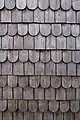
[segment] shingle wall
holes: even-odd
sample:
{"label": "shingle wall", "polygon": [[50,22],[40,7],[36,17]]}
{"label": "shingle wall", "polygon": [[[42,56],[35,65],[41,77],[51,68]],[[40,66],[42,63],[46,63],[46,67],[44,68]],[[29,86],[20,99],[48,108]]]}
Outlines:
{"label": "shingle wall", "polygon": [[15,0],[0,0],[0,120],[80,120],[80,0]]}

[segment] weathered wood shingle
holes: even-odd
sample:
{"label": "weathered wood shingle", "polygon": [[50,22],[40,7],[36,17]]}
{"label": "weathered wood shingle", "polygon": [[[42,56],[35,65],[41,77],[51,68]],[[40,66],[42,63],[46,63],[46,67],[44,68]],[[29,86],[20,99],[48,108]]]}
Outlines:
{"label": "weathered wood shingle", "polygon": [[80,60],[80,4],[80,0],[1,0],[0,3],[0,120],[79,120],[80,118]]}

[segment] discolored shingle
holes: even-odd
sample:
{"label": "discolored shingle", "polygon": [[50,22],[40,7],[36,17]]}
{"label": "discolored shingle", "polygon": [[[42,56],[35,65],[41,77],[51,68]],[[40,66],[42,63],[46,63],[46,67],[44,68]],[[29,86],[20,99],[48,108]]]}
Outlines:
{"label": "discolored shingle", "polygon": [[49,110],[52,112],[57,112],[59,108],[59,102],[55,100],[51,100],[53,101],[49,101]]}
{"label": "discolored shingle", "polygon": [[46,112],[48,109],[48,101],[42,100],[40,101],[39,102],[39,108],[40,112]]}
{"label": "discolored shingle", "polygon": [[17,61],[18,59],[18,51],[8,51],[8,60],[13,63]]}
{"label": "discolored shingle", "polygon": [[29,101],[28,107],[29,105],[29,111],[34,112],[36,112],[38,108],[38,102],[34,100],[30,100],[32,101]]}

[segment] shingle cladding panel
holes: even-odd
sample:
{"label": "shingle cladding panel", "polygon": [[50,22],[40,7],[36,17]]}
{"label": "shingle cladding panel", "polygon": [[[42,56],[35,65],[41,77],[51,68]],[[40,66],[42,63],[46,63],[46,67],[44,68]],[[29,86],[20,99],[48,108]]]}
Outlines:
{"label": "shingle cladding panel", "polygon": [[80,1],[78,0],[1,0],[0,3],[0,120],[80,120]]}

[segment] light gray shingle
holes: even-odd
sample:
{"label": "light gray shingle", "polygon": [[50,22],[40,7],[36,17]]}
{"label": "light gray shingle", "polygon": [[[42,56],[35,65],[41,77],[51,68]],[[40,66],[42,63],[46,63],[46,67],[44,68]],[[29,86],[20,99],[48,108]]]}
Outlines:
{"label": "light gray shingle", "polygon": [[27,0],[27,7],[32,10],[36,9],[36,8],[38,5],[37,0]]}
{"label": "light gray shingle", "polygon": [[18,59],[18,51],[15,51],[11,50],[13,51],[8,51],[8,60],[13,63],[14,61],[15,63]]}
{"label": "light gray shingle", "polygon": [[29,60],[34,63],[39,61],[39,51],[29,50]]}
{"label": "light gray shingle", "polygon": [[51,100],[50,102],[49,100],[49,110],[52,112],[57,112],[59,108],[59,102],[55,100]]}
{"label": "light gray shingle", "polygon": [[28,27],[27,24],[18,24],[18,34],[22,36],[26,35],[28,31]]}
{"label": "light gray shingle", "polygon": [[38,8],[34,10],[34,22],[44,23],[42,22],[44,22],[44,11],[42,11]]}
{"label": "light gray shingle", "polygon": [[68,11],[67,12],[67,23],[76,23],[76,12],[71,9]]}
{"label": "light gray shingle", "polygon": [[26,0],[16,0],[16,7],[21,10],[25,8],[26,6]]}
{"label": "light gray shingle", "polygon": [[71,0],[61,0],[61,6],[63,10],[69,10],[71,7]]}
{"label": "light gray shingle", "polygon": [[3,23],[7,22],[11,22],[11,11],[5,9],[1,11],[1,22],[5,22]]}
{"label": "light gray shingle", "polygon": [[[5,0],[5,7],[10,10],[14,8],[15,6],[15,0],[6,0],[8,1]],[[2,0],[2,1],[3,1],[4,0]]]}
{"label": "light gray shingle", "polygon": [[44,10],[48,8],[49,4],[49,0],[44,0],[46,1],[40,0],[39,1],[38,5],[39,3],[39,8],[42,10]]}
{"label": "light gray shingle", "polygon": [[50,0],[50,7],[52,10],[56,10],[60,8],[60,0],[52,0],[54,1]]}

